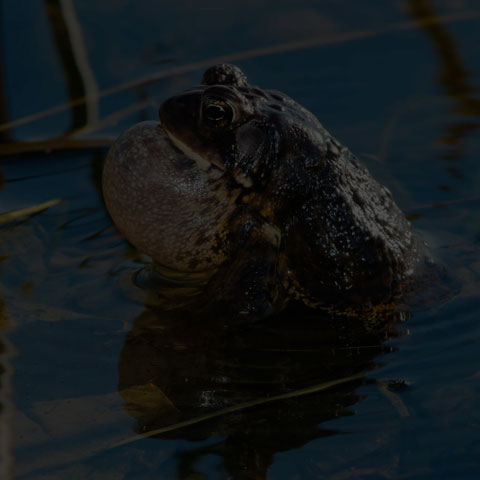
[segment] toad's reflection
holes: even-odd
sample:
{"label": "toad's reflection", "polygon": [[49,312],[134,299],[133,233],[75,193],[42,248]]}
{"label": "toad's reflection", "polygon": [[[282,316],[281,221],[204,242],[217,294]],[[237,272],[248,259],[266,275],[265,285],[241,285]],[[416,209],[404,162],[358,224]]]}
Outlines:
{"label": "toad's reflection", "polygon": [[[375,357],[390,350],[383,342],[395,333],[400,314],[390,314],[381,327],[359,326],[359,319],[317,318],[309,317],[310,313],[293,307],[266,322],[239,328],[225,328],[205,319],[183,318],[181,313],[147,310],[138,317],[128,335],[120,357],[119,372],[119,389],[125,401],[125,408],[138,422],[137,432],[141,433],[215,412],[251,401],[294,391],[375,368]],[[361,399],[354,389],[366,381],[361,378],[324,391],[266,403],[228,413],[162,434],[164,438],[178,438],[192,440],[222,437],[215,445],[179,454],[180,478],[194,471],[194,465],[202,456],[212,454],[220,456],[226,471],[235,478],[262,478],[272,463],[274,453],[300,447],[312,439],[334,433],[318,426],[322,421],[349,414],[348,407]]]}

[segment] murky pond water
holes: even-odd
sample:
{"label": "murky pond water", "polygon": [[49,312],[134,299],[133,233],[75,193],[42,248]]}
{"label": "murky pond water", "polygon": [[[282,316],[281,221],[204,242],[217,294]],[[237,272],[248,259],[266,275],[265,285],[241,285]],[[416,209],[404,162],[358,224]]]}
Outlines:
{"label": "murky pond water", "polygon": [[[480,12],[477,0],[320,1],[164,2],[46,0],[35,2],[1,2],[0,140],[0,478],[49,479],[261,479],[475,479],[478,475],[480,452],[480,166],[480,60]],[[381,329],[354,319],[342,319],[294,305],[275,317],[250,326],[221,327],[198,316],[189,317],[152,306],[151,296],[134,285],[130,276],[139,266],[139,255],[116,233],[103,203],[99,183],[102,161],[113,138],[137,121],[156,118],[158,104],[173,93],[198,82],[205,67],[220,60],[234,62],[247,72],[252,83],[283,91],[307,107],[388,186],[403,209],[460,286],[451,295],[427,300],[401,317],[383,318]]]}

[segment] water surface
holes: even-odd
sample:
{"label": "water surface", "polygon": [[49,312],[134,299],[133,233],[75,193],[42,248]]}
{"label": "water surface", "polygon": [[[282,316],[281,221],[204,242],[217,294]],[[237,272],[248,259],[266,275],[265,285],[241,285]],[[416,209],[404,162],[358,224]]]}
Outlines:
{"label": "water surface", "polygon": [[[222,479],[226,478],[271,479],[475,479],[478,474],[480,447],[478,406],[480,390],[480,171],[478,167],[480,113],[479,78],[480,12],[477,1],[321,1],[163,2],[46,0],[35,2],[1,2],[0,56],[0,213],[49,204],[0,224],[0,442],[1,478],[44,479]],[[449,297],[428,299],[401,318],[383,318],[382,328],[311,311],[294,304],[280,315],[254,326],[227,328],[153,307],[150,296],[134,286],[129,275],[139,266],[139,254],[117,234],[103,205],[99,184],[102,161],[113,138],[130,125],[146,119],[156,119],[158,105],[171,94],[199,82],[203,69],[218,60],[236,62],[256,85],[281,90],[312,110],[333,134],[359,156],[377,178],[387,185],[414,225],[461,286]],[[164,430],[149,438],[151,429]]]}

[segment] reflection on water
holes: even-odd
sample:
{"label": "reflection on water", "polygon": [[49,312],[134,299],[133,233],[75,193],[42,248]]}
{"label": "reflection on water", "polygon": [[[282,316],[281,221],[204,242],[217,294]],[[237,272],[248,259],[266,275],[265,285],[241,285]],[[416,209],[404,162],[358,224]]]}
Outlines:
{"label": "reflection on water", "polygon": [[[166,79],[176,80],[183,75],[193,72],[203,70],[216,63],[243,61],[259,57],[265,57],[313,48],[350,42],[385,35],[399,30],[415,28],[415,24],[402,22],[385,26],[382,22],[377,29],[360,29],[356,31],[344,31],[330,19],[326,22],[331,24],[329,29],[321,28],[328,11],[333,8],[334,13],[338,8],[343,14],[344,4],[350,4],[349,0],[338,2],[338,6],[324,5],[314,30],[318,34],[310,39],[281,43],[238,51],[178,65],[140,77],[135,80],[111,86],[99,92],[95,77],[89,62],[80,21],[78,20],[73,0],[45,0],[45,8],[51,27],[52,35],[66,79],[66,86],[69,91],[69,101],[31,114],[22,118],[4,119],[11,121],[7,123],[0,122],[0,135],[12,128],[38,122],[61,113],[67,110],[71,111],[72,125],[68,136],[95,131],[102,129],[102,122],[98,123],[99,100],[134,90],[139,90],[140,105],[147,96],[148,100],[140,110],[141,117],[145,118],[147,107],[151,106],[151,93],[147,93],[147,89]],[[459,14],[436,16],[427,5],[422,7],[422,1],[417,3],[413,0],[412,14],[421,28],[440,26],[440,30],[445,31],[441,25],[478,16],[478,12],[466,12],[462,15],[461,8],[452,5],[451,11],[461,10]],[[372,18],[382,19],[382,14],[377,5],[373,6],[362,5],[361,9],[365,15],[367,11]],[[125,117],[125,108],[116,112],[114,118],[117,122]],[[105,9],[121,9],[116,2],[112,4],[106,2]],[[37,151],[47,147],[44,145],[33,145],[29,148]],[[304,29],[296,25],[293,30],[303,36]],[[387,6],[386,11],[391,14],[390,10],[399,12],[400,8]],[[260,21],[260,30],[265,36],[265,25]],[[61,148],[57,141],[53,138],[52,147]],[[16,145],[15,152],[29,150]],[[288,12],[286,16],[290,22],[294,12]],[[312,12],[306,10],[308,19],[312,20]],[[232,3],[232,13],[239,7]],[[78,148],[79,143],[68,146],[72,148]],[[359,6],[348,5],[352,11]],[[128,104],[128,112],[133,105]],[[192,41],[189,36],[185,41]],[[300,10],[300,15],[306,14]],[[272,14],[268,8],[268,15]]]}
{"label": "reflection on water", "polygon": [[[233,329],[223,327],[221,322],[178,313],[147,310],[138,317],[126,338],[119,361],[119,390],[126,403],[124,409],[138,421],[137,432],[141,433],[178,423],[180,427],[157,437],[200,441],[213,437],[222,437],[215,444],[179,454],[179,479],[195,473],[194,465],[209,455],[222,457],[223,469],[233,478],[264,478],[276,453],[301,447],[313,439],[335,434],[334,430],[322,428],[321,422],[351,414],[348,408],[361,398],[354,390],[367,380],[358,379],[324,391],[255,405],[228,413],[229,408],[263,398],[270,398],[371,370],[376,367],[375,357],[392,350],[383,343],[395,333],[395,324],[404,317],[401,313],[395,314],[381,325],[362,325],[361,319],[332,318],[303,310],[296,306],[260,325]],[[180,423],[226,409],[225,414],[184,426]]]}
{"label": "reflection on water", "polygon": [[[9,120],[8,116],[7,105],[7,96],[5,82],[6,84],[4,54],[3,48],[0,48],[0,126],[5,123]],[[9,140],[9,133],[8,128],[3,130],[0,129],[0,144]],[[0,39],[3,35],[3,31],[1,23],[3,22],[2,6],[3,8],[2,1],[0,1]]]}
{"label": "reflection on water", "polygon": [[[3,55],[2,49],[0,49],[0,125],[5,124],[8,120],[7,105],[5,88],[4,83],[5,81]],[[9,134],[8,129],[3,129],[5,130],[0,130],[0,144],[9,140]]]}
{"label": "reflection on water", "polygon": [[98,121],[98,108],[97,104],[98,94],[98,89],[94,75],[89,64],[88,58],[80,25],[76,16],[73,0],[45,0],[45,11],[51,26],[52,33],[60,60],[64,70],[69,96],[72,100],[86,97],[86,102],[73,106],[71,111],[72,117],[70,131],[90,123]]}
{"label": "reflection on water", "polygon": [[11,432],[12,427],[11,420],[12,406],[10,398],[11,393],[10,386],[12,372],[10,363],[11,349],[10,343],[4,338],[3,331],[10,326],[6,313],[6,305],[2,298],[0,298],[0,478],[7,479],[11,478],[13,467]]}
{"label": "reflection on water", "polygon": [[[437,16],[430,0],[407,0],[408,10],[412,17],[432,40],[440,65],[440,70],[438,74],[438,82],[454,102],[454,111],[465,117],[473,117],[480,116],[480,101],[478,97],[479,89],[473,85],[473,74],[465,67],[458,47],[454,38],[449,32],[445,25],[440,22],[431,23],[426,25],[422,23],[424,18],[433,18]],[[465,156],[463,145],[469,135],[479,128],[480,123],[476,121],[463,119],[445,127],[446,134],[439,140],[447,146],[448,153],[442,154],[441,159],[449,161],[458,161]],[[447,167],[453,177],[461,178],[460,167]]]}

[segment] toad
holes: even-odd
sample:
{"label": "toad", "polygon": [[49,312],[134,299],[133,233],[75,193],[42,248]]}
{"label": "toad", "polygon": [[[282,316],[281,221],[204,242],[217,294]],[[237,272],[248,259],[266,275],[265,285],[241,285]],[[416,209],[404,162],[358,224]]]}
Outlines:
{"label": "toad", "polygon": [[422,244],[412,232],[409,222],[395,203],[389,190],[376,181],[352,153],[329,133],[312,113],[281,92],[262,89],[249,84],[243,72],[236,66],[221,63],[204,72],[202,83],[166,100],[159,109],[160,122],[142,122],[123,133],[112,146],[104,165],[103,190],[107,207],[119,231],[137,248],[151,257],[157,270],[180,286],[196,285],[209,300],[225,306],[234,314],[261,317],[282,309],[290,299],[300,300],[310,307],[331,309],[338,311],[363,310],[390,303],[399,296],[426,258]]}

